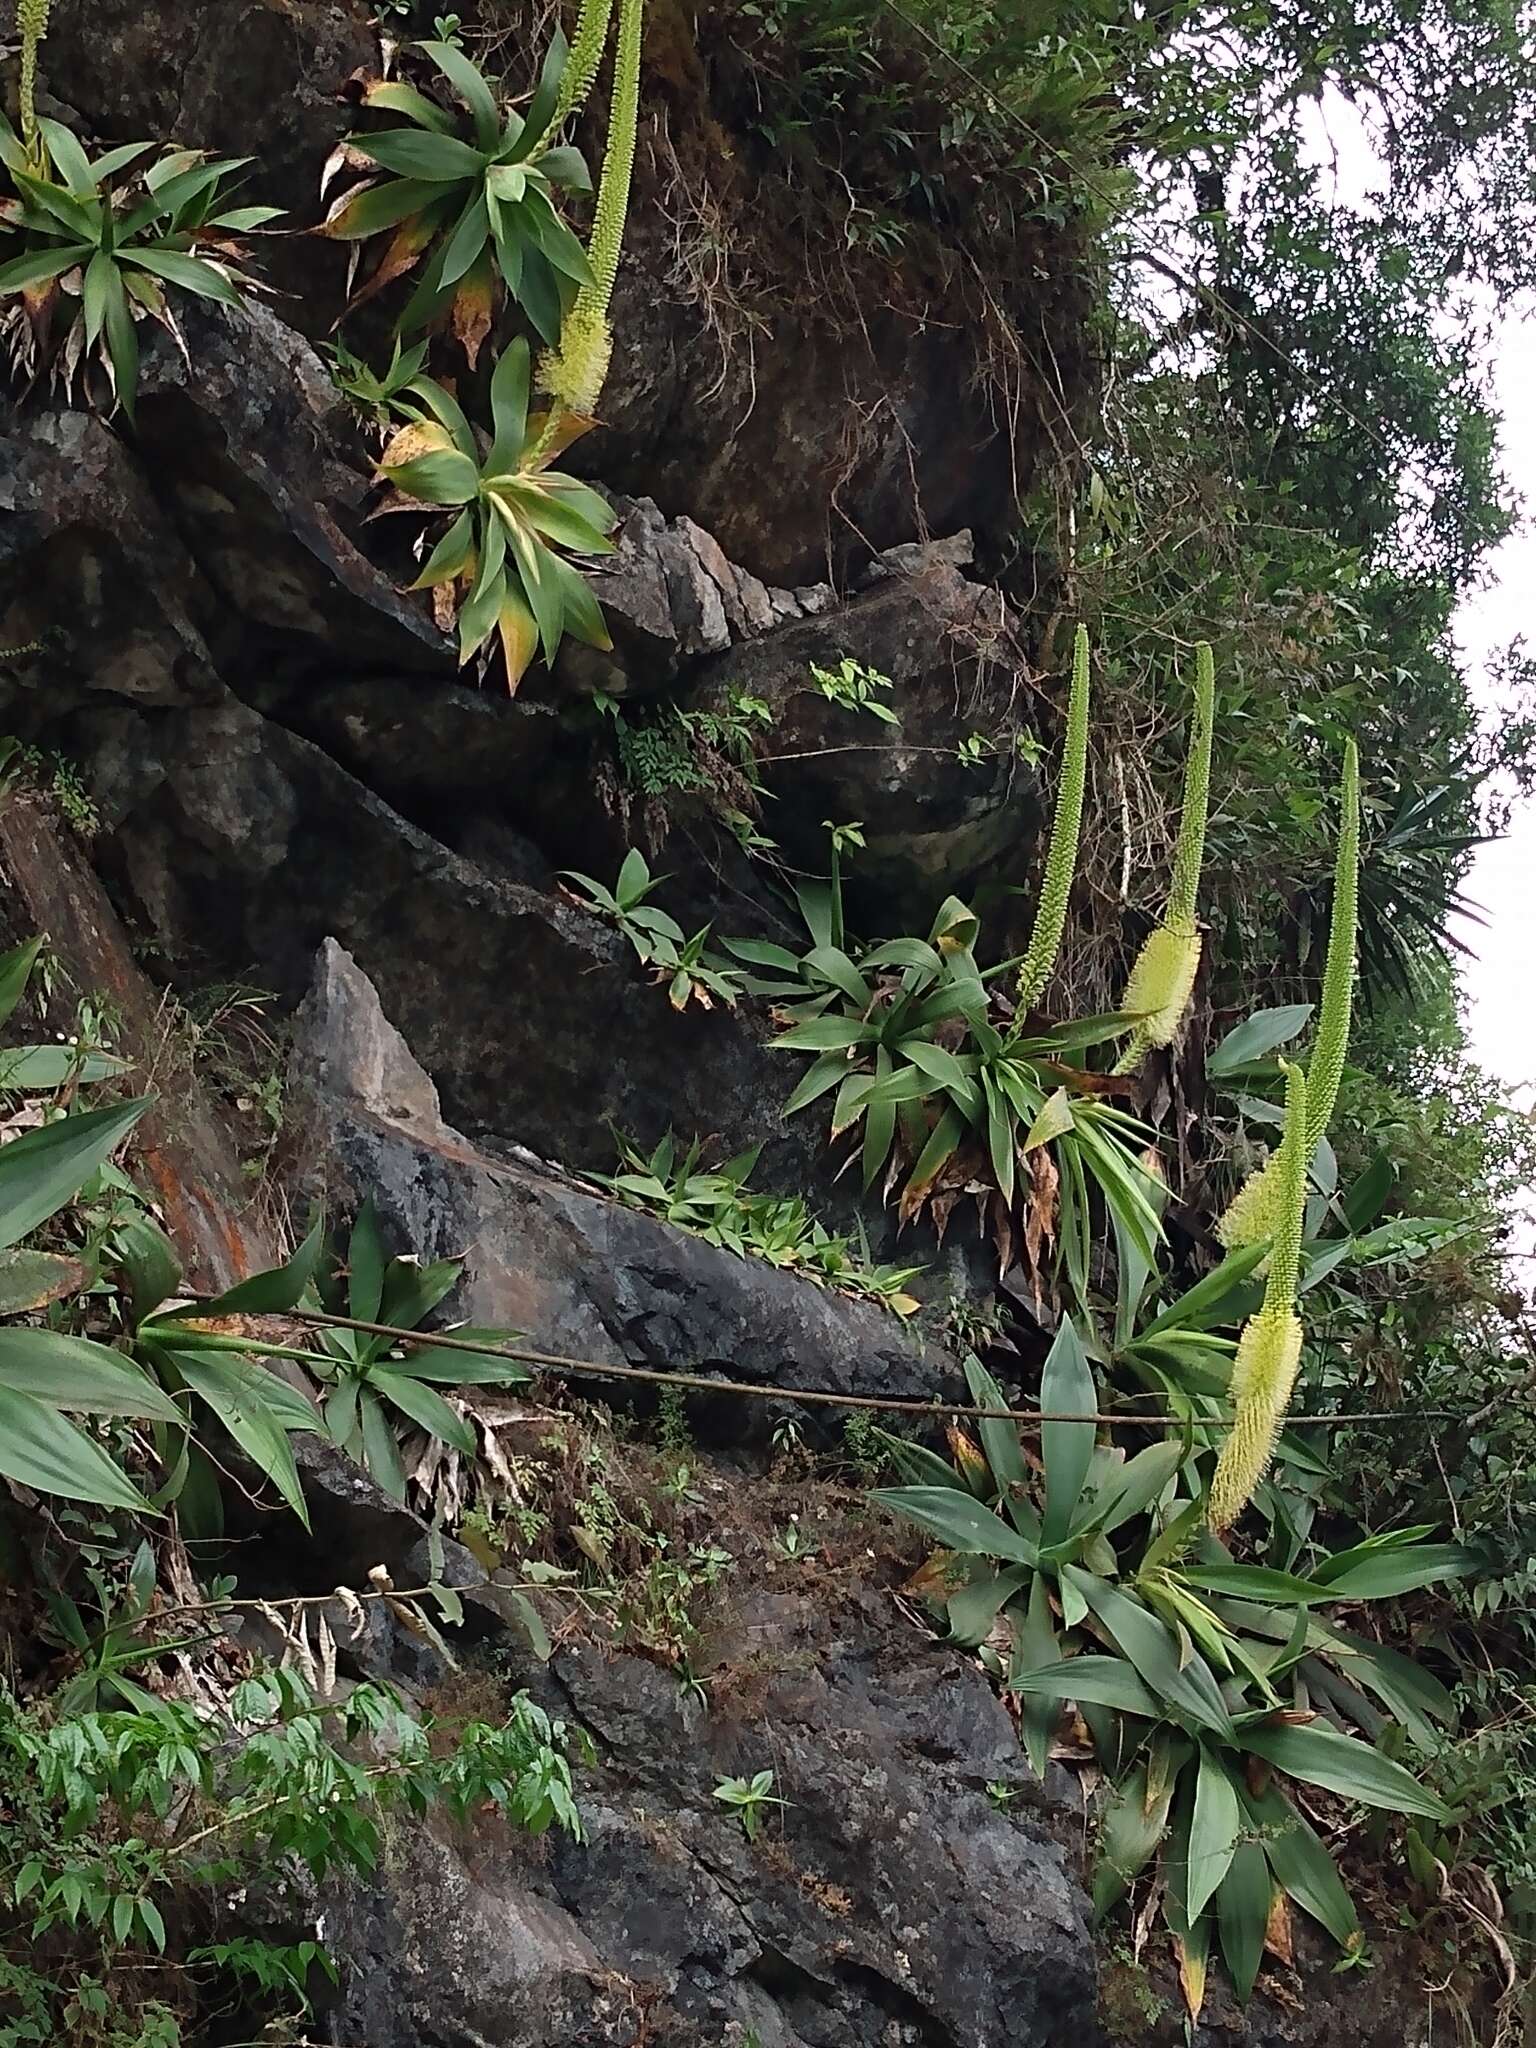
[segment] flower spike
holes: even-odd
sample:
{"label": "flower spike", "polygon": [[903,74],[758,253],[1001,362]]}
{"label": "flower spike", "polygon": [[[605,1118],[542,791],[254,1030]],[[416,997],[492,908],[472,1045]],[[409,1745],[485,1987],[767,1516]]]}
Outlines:
{"label": "flower spike", "polygon": [[1077,628],[1060,782],[1041,892],[1031,938],[1018,976],[1017,1005],[1020,1016],[1037,1002],[1056,966],[1075,872],[1085,790],[1090,697],[1090,649],[1086,626]]}
{"label": "flower spike", "polygon": [[[1341,824],[1336,858],[1332,915],[1316,1037],[1308,1068],[1305,1166],[1309,1165],[1327,1131],[1343,1072],[1349,1042],[1355,962],[1360,842],[1360,815],[1358,751],[1352,738],[1346,745],[1341,782]],[[1244,1183],[1216,1226],[1217,1238],[1229,1250],[1262,1242],[1276,1235],[1281,1215],[1277,1193],[1278,1155]]]}
{"label": "flower spike", "polygon": [[1161,922],[1147,938],[1128,979],[1120,1008],[1140,1018],[1114,1071],[1118,1074],[1134,1073],[1150,1048],[1171,1045],[1183,1022],[1199,968],[1202,945],[1197,910],[1208,811],[1214,707],[1214,659],[1208,642],[1197,645],[1194,719],[1186,763],[1182,807],[1169,896]]}
{"label": "flower spike", "polygon": [[592,279],[581,287],[562,327],[559,346],[541,359],[539,381],[564,411],[586,419],[594,415],[611,360],[612,334],[608,313],[623,244],[637,136],[644,0],[619,0],[619,19],[608,132],[588,255]]}
{"label": "flower spike", "polygon": [[1285,1063],[1287,1088],[1284,1136],[1275,1160],[1275,1229],[1263,1304],[1241,1331],[1231,1382],[1234,1422],[1218,1461],[1207,1504],[1210,1527],[1220,1534],[1235,1522],[1267,1471],[1299,1368],[1304,1330],[1296,1309],[1305,1201],[1310,1091],[1299,1067]]}

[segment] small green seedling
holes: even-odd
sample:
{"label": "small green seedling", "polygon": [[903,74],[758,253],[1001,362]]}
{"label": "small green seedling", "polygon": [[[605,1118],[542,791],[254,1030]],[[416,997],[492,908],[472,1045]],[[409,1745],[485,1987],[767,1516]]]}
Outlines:
{"label": "small green seedling", "polygon": [[747,1840],[755,1843],[759,1837],[765,1816],[764,1809],[769,1806],[785,1806],[787,1802],[773,1793],[774,1773],[770,1770],[763,1770],[748,1778],[723,1778],[718,1782],[713,1795],[715,1800],[735,1810]]}

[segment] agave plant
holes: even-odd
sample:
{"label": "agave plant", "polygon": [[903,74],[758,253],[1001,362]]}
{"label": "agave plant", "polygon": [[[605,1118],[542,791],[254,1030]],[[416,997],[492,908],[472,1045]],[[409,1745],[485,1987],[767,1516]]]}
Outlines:
{"label": "agave plant", "polygon": [[[1075,1702],[1114,1789],[1103,1813],[1095,1905],[1107,1912],[1161,1851],[1165,1915],[1180,1948],[1186,1994],[1197,2013],[1209,1954],[1217,1939],[1240,1998],[1250,1995],[1277,1897],[1295,1902],[1352,1952],[1362,1940],[1356,1914],[1331,1856],[1292,1796],[1287,1781],[1401,1814],[1443,1816],[1442,1804],[1375,1744],[1388,1717],[1427,1752],[1454,1711],[1445,1689],[1407,1659],[1328,1621],[1319,1609],[1392,1596],[1463,1573],[1472,1561],[1458,1546],[1427,1542],[1423,1527],[1372,1538],[1290,1572],[1237,1564],[1207,1528],[1195,1454],[1180,1440],[1161,1441],[1130,1456],[1097,1440],[1095,1380],[1079,1336],[1065,1324],[1042,1370],[1041,1403],[1039,1478],[1011,1420],[981,1420],[975,1438],[954,1431],[955,1465],[896,1436],[881,1439],[909,1483],[873,1496],[943,1546],[914,1584],[945,1616],[951,1638],[974,1649],[1021,1706],[1021,1740],[1043,1775],[1062,1701]],[[999,1386],[973,1357],[965,1366],[973,1400],[982,1409],[1006,1408]]]}
{"label": "agave plant", "polygon": [[143,166],[153,144],[125,144],[91,161],[69,129],[48,118],[36,121],[39,157],[34,157],[9,126],[0,121],[0,156],[16,192],[0,203],[0,225],[21,236],[21,251],[0,266],[0,296],[20,299],[20,313],[12,321],[12,348],[24,369],[50,361],[69,385],[93,358],[101,361],[122,410],[132,419],[140,356],[136,323],[148,316],[163,325],[185,351],[166,288],[232,306],[258,282],[245,271],[242,235],[275,219],[280,209],[264,206],[231,207],[228,183],[250,159],[208,159],[202,151],[167,149]]}
{"label": "agave plant", "polygon": [[547,466],[561,445],[542,420],[528,416],[530,361],[527,343],[519,337],[500,356],[491,383],[493,438],[486,452],[452,394],[430,378],[415,379],[408,391],[419,404],[416,418],[390,439],[379,468],[398,493],[382,510],[454,509],[457,513],[412,587],[441,591],[457,614],[461,663],[469,660],[498,632],[512,691],[540,648],[551,663],[566,632],[601,650],[612,646],[600,609],[581,575],[556,548],[587,556],[611,554],[614,515],[597,491]]}
{"label": "agave plant", "polygon": [[447,41],[426,41],[419,46],[462,103],[463,113],[450,112],[406,82],[377,79],[363,93],[364,106],[403,116],[407,125],[347,137],[341,160],[368,165],[370,175],[335,200],[319,233],[356,244],[387,232],[389,239],[353,304],[357,305],[402,276],[420,271],[398,323],[401,333],[414,334],[451,308],[451,323],[472,364],[489,329],[499,286],[520,306],[539,335],[553,347],[578,288],[593,278],[587,255],[555,206],[555,190],[590,191],[590,178],[579,150],[550,140],[570,102],[562,90],[570,55],[563,33],[555,32],[537,89],[524,114],[503,105],[474,61]]}

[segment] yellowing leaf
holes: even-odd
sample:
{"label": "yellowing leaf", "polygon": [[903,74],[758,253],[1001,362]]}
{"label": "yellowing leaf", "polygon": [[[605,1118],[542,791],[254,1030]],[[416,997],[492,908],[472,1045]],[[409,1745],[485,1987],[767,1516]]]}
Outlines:
{"label": "yellowing leaf", "polygon": [[1175,1935],[1174,1944],[1181,1989],[1191,2021],[1198,2022],[1203,2007],[1207,1977],[1207,1956],[1202,1952],[1197,1952],[1182,1939]]}

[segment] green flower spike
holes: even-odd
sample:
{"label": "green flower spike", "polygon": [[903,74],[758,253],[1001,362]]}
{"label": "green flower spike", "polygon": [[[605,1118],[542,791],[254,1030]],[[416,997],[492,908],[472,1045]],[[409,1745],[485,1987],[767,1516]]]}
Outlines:
{"label": "green flower spike", "polygon": [[1221,1452],[1209,1494],[1208,1520],[1218,1534],[1231,1527],[1251,1498],[1268,1467],[1299,1368],[1304,1331],[1296,1310],[1308,1162],[1309,1088],[1299,1068],[1286,1063],[1286,1118],[1282,1143],[1275,1160],[1276,1225],[1263,1304],[1241,1332],[1230,1384],[1235,1420]]}
{"label": "green flower spike", "polygon": [[551,119],[549,132],[555,132],[583,107],[595,80],[607,42],[612,11],[612,0],[582,0],[575,33],[562,77],[555,111]]}
{"label": "green flower spike", "polygon": [[[1316,1037],[1307,1072],[1306,1162],[1308,1166],[1327,1132],[1344,1067],[1350,1035],[1357,924],[1360,829],[1358,751],[1352,739],[1346,745],[1341,783],[1341,823],[1336,860],[1332,917]],[[1275,1235],[1278,1225],[1278,1156],[1248,1178],[1216,1226],[1217,1238],[1229,1250],[1260,1243]]]}
{"label": "green flower spike", "polygon": [[1045,871],[1032,935],[1018,976],[1017,1007],[1020,1018],[1037,1003],[1054,970],[1060,948],[1075,871],[1085,789],[1090,695],[1090,653],[1087,629],[1080,625],[1077,630],[1059,789]]}
{"label": "green flower spike", "polygon": [[1197,908],[1208,811],[1214,707],[1214,660],[1209,644],[1201,642],[1196,649],[1195,713],[1186,765],[1182,807],[1169,896],[1161,923],[1147,938],[1128,980],[1120,1008],[1141,1018],[1114,1071],[1118,1074],[1134,1073],[1151,1047],[1166,1047],[1174,1041],[1187,1012],[1202,954]]}
{"label": "green flower spike", "polygon": [[584,419],[594,416],[611,359],[612,335],[608,313],[623,244],[637,134],[644,0],[619,0],[619,20],[608,133],[588,254],[592,280],[582,285],[562,327],[559,348],[546,354],[540,363],[539,384],[558,402],[551,420],[563,411]]}
{"label": "green flower spike", "polygon": [[29,156],[36,161],[40,155],[35,100],[38,52],[40,44],[47,32],[51,0],[17,0],[16,20],[21,39],[21,53],[18,101],[23,141]]}

